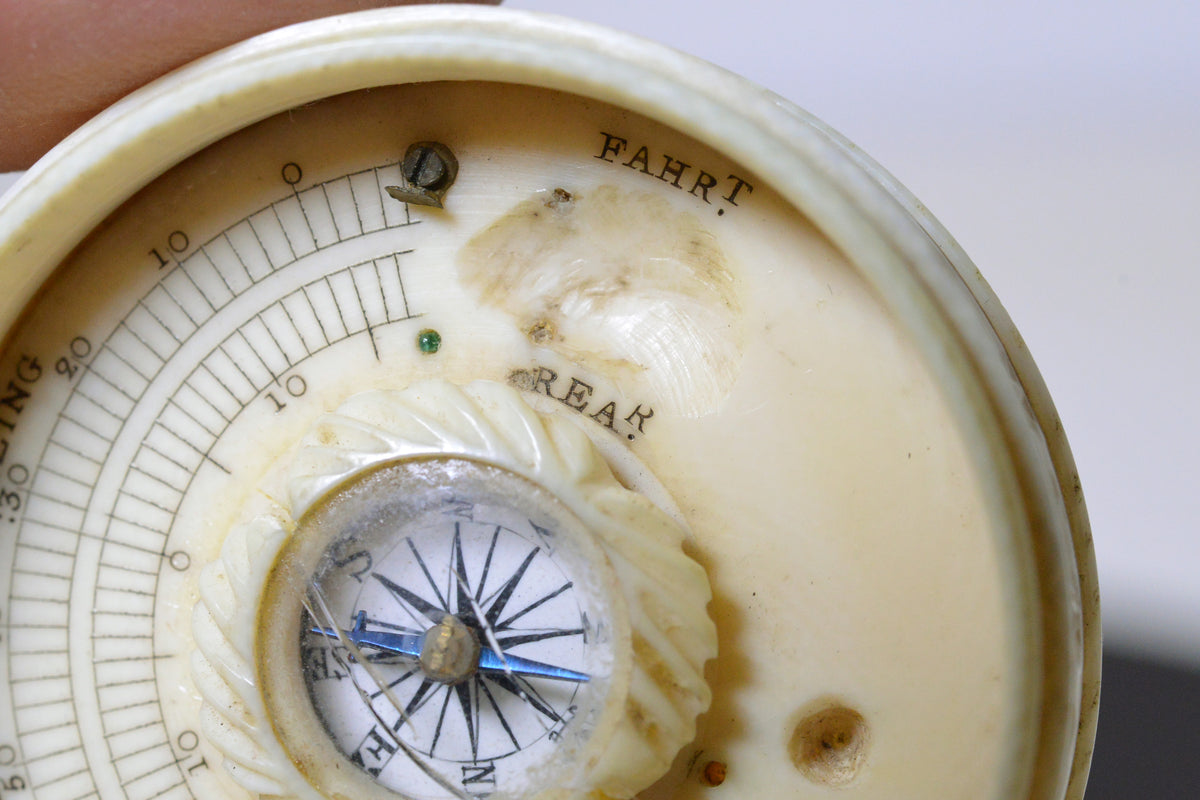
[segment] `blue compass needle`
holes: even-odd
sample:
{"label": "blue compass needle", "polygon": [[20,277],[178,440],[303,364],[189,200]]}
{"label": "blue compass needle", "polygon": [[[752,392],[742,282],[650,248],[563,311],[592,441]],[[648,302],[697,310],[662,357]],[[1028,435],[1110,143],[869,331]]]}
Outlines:
{"label": "blue compass needle", "polygon": [[[314,627],[309,629],[313,633],[337,640],[342,635],[359,647],[365,647],[413,658],[420,658],[425,639],[425,634],[407,634],[384,631],[366,631],[365,612],[360,611],[356,614],[354,628],[340,632],[332,628]],[[590,681],[590,675],[517,656],[498,653],[486,646],[481,646],[477,669],[487,672],[509,673],[525,677],[534,677],[580,683]]]}

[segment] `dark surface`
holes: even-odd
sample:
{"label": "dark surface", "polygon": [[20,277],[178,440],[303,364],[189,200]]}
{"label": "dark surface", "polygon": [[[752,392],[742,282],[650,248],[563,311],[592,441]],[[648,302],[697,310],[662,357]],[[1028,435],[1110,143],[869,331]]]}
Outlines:
{"label": "dark surface", "polygon": [[1097,741],[1085,800],[1200,800],[1200,669],[1190,670],[1153,661],[1143,657],[1105,649]]}

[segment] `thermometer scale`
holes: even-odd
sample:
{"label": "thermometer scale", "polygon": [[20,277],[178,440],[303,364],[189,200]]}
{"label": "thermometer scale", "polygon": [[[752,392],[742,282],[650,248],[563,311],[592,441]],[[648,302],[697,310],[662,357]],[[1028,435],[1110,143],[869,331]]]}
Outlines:
{"label": "thermometer scale", "polygon": [[9,293],[0,304],[0,502],[4,549],[0,796],[45,798],[628,797],[774,796],[1080,798],[1096,715],[1098,635],[1092,555],[1073,467],[1049,400],[1005,315],[950,238],[892,179],[816,121],[722,71],[636,39],[566,21],[490,9],[434,8],[370,12],[285,29],[200,61],[125,100],[55,149],[0,206],[0,256]]}

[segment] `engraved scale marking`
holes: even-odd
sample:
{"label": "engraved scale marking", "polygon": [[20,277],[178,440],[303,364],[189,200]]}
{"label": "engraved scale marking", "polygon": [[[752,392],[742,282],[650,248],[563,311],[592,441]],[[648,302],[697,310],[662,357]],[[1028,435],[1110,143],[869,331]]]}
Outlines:
{"label": "engraved scale marking", "polygon": [[[186,258],[171,257],[173,264],[104,341],[95,347],[49,436],[33,481],[93,487],[129,414],[179,348],[242,292],[306,254],[379,230],[413,224],[405,209],[398,218],[384,212],[382,196],[376,199],[377,215],[369,212],[372,203],[357,195],[347,174],[332,195],[352,198],[357,231],[347,226],[345,214],[335,219],[329,204],[330,193],[321,183],[293,199],[304,225],[311,230],[310,214],[318,221],[311,251],[298,243],[278,200],[266,208],[271,216],[249,216],[213,237]],[[205,363],[203,373],[224,390],[214,395],[193,384],[170,400],[175,417],[155,423],[151,434],[168,434],[168,439],[144,442],[128,466],[127,476],[154,482],[160,492],[118,490],[103,534],[83,531],[83,512],[93,510],[94,492],[65,501],[48,490],[24,505],[16,549],[51,553],[25,539],[47,529],[58,532],[66,548],[52,552],[66,560],[62,580],[71,581],[79,541],[90,539],[103,542],[101,570],[144,576],[155,583],[158,572],[129,563],[131,553],[141,553],[163,564],[162,544],[148,545],[143,535],[165,536],[163,524],[143,525],[116,511],[119,504],[173,515],[191,483],[185,476],[210,457],[210,446],[263,387],[252,379],[240,398]],[[312,331],[294,317],[294,307],[279,306],[279,320],[257,319],[268,339],[257,339],[290,367],[314,353],[376,325],[412,318],[403,302],[404,314],[391,313],[382,295],[375,303],[386,310],[376,322],[368,296],[360,299],[364,324],[349,323],[342,337],[324,336],[330,318],[318,314],[307,297],[297,296],[320,331]],[[183,776],[168,745],[164,764],[139,774],[122,770],[122,786],[140,785],[136,797],[164,796],[178,786],[189,797],[183,777],[172,786],[160,786],[158,779],[144,780],[168,767]],[[97,610],[93,644],[117,640],[128,644],[151,638],[152,631],[119,637],[109,622],[141,615]],[[36,797],[68,797],[61,792],[76,774],[88,778],[84,770],[30,775],[29,787]],[[123,591],[109,580],[96,582],[96,598],[153,596],[153,588]],[[275,233],[287,239],[289,260],[282,259],[279,249],[269,254],[263,243]],[[29,624],[39,634],[66,628],[66,619]],[[106,654],[108,663],[154,658],[154,653],[130,653],[127,658]],[[9,661],[39,651],[23,649],[17,640],[9,642]],[[69,472],[49,466],[51,447],[72,467]],[[108,711],[157,704],[156,698],[108,707]],[[395,265],[395,285],[403,293],[397,257],[389,256]],[[18,740],[23,743],[33,728],[18,724]],[[378,182],[376,168],[354,173]],[[74,798],[97,796],[90,783]],[[381,224],[363,224],[363,208]],[[77,725],[73,713],[54,727]],[[152,782],[157,786],[154,795],[139,791]],[[237,247],[250,254],[233,259]],[[313,333],[325,340],[318,348]]]}

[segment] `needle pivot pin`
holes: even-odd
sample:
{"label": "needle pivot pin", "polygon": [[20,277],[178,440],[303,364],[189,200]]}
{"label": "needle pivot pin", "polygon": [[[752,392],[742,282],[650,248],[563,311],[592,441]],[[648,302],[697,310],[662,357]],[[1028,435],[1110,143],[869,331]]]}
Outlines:
{"label": "needle pivot pin", "polygon": [[474,674],[479,665],[481,648],[475,632],[453,615],[446,615],[441,622],[426,631],[419,658],[421,668],[427,677],[440,683],[452,685],[462,682]]}

